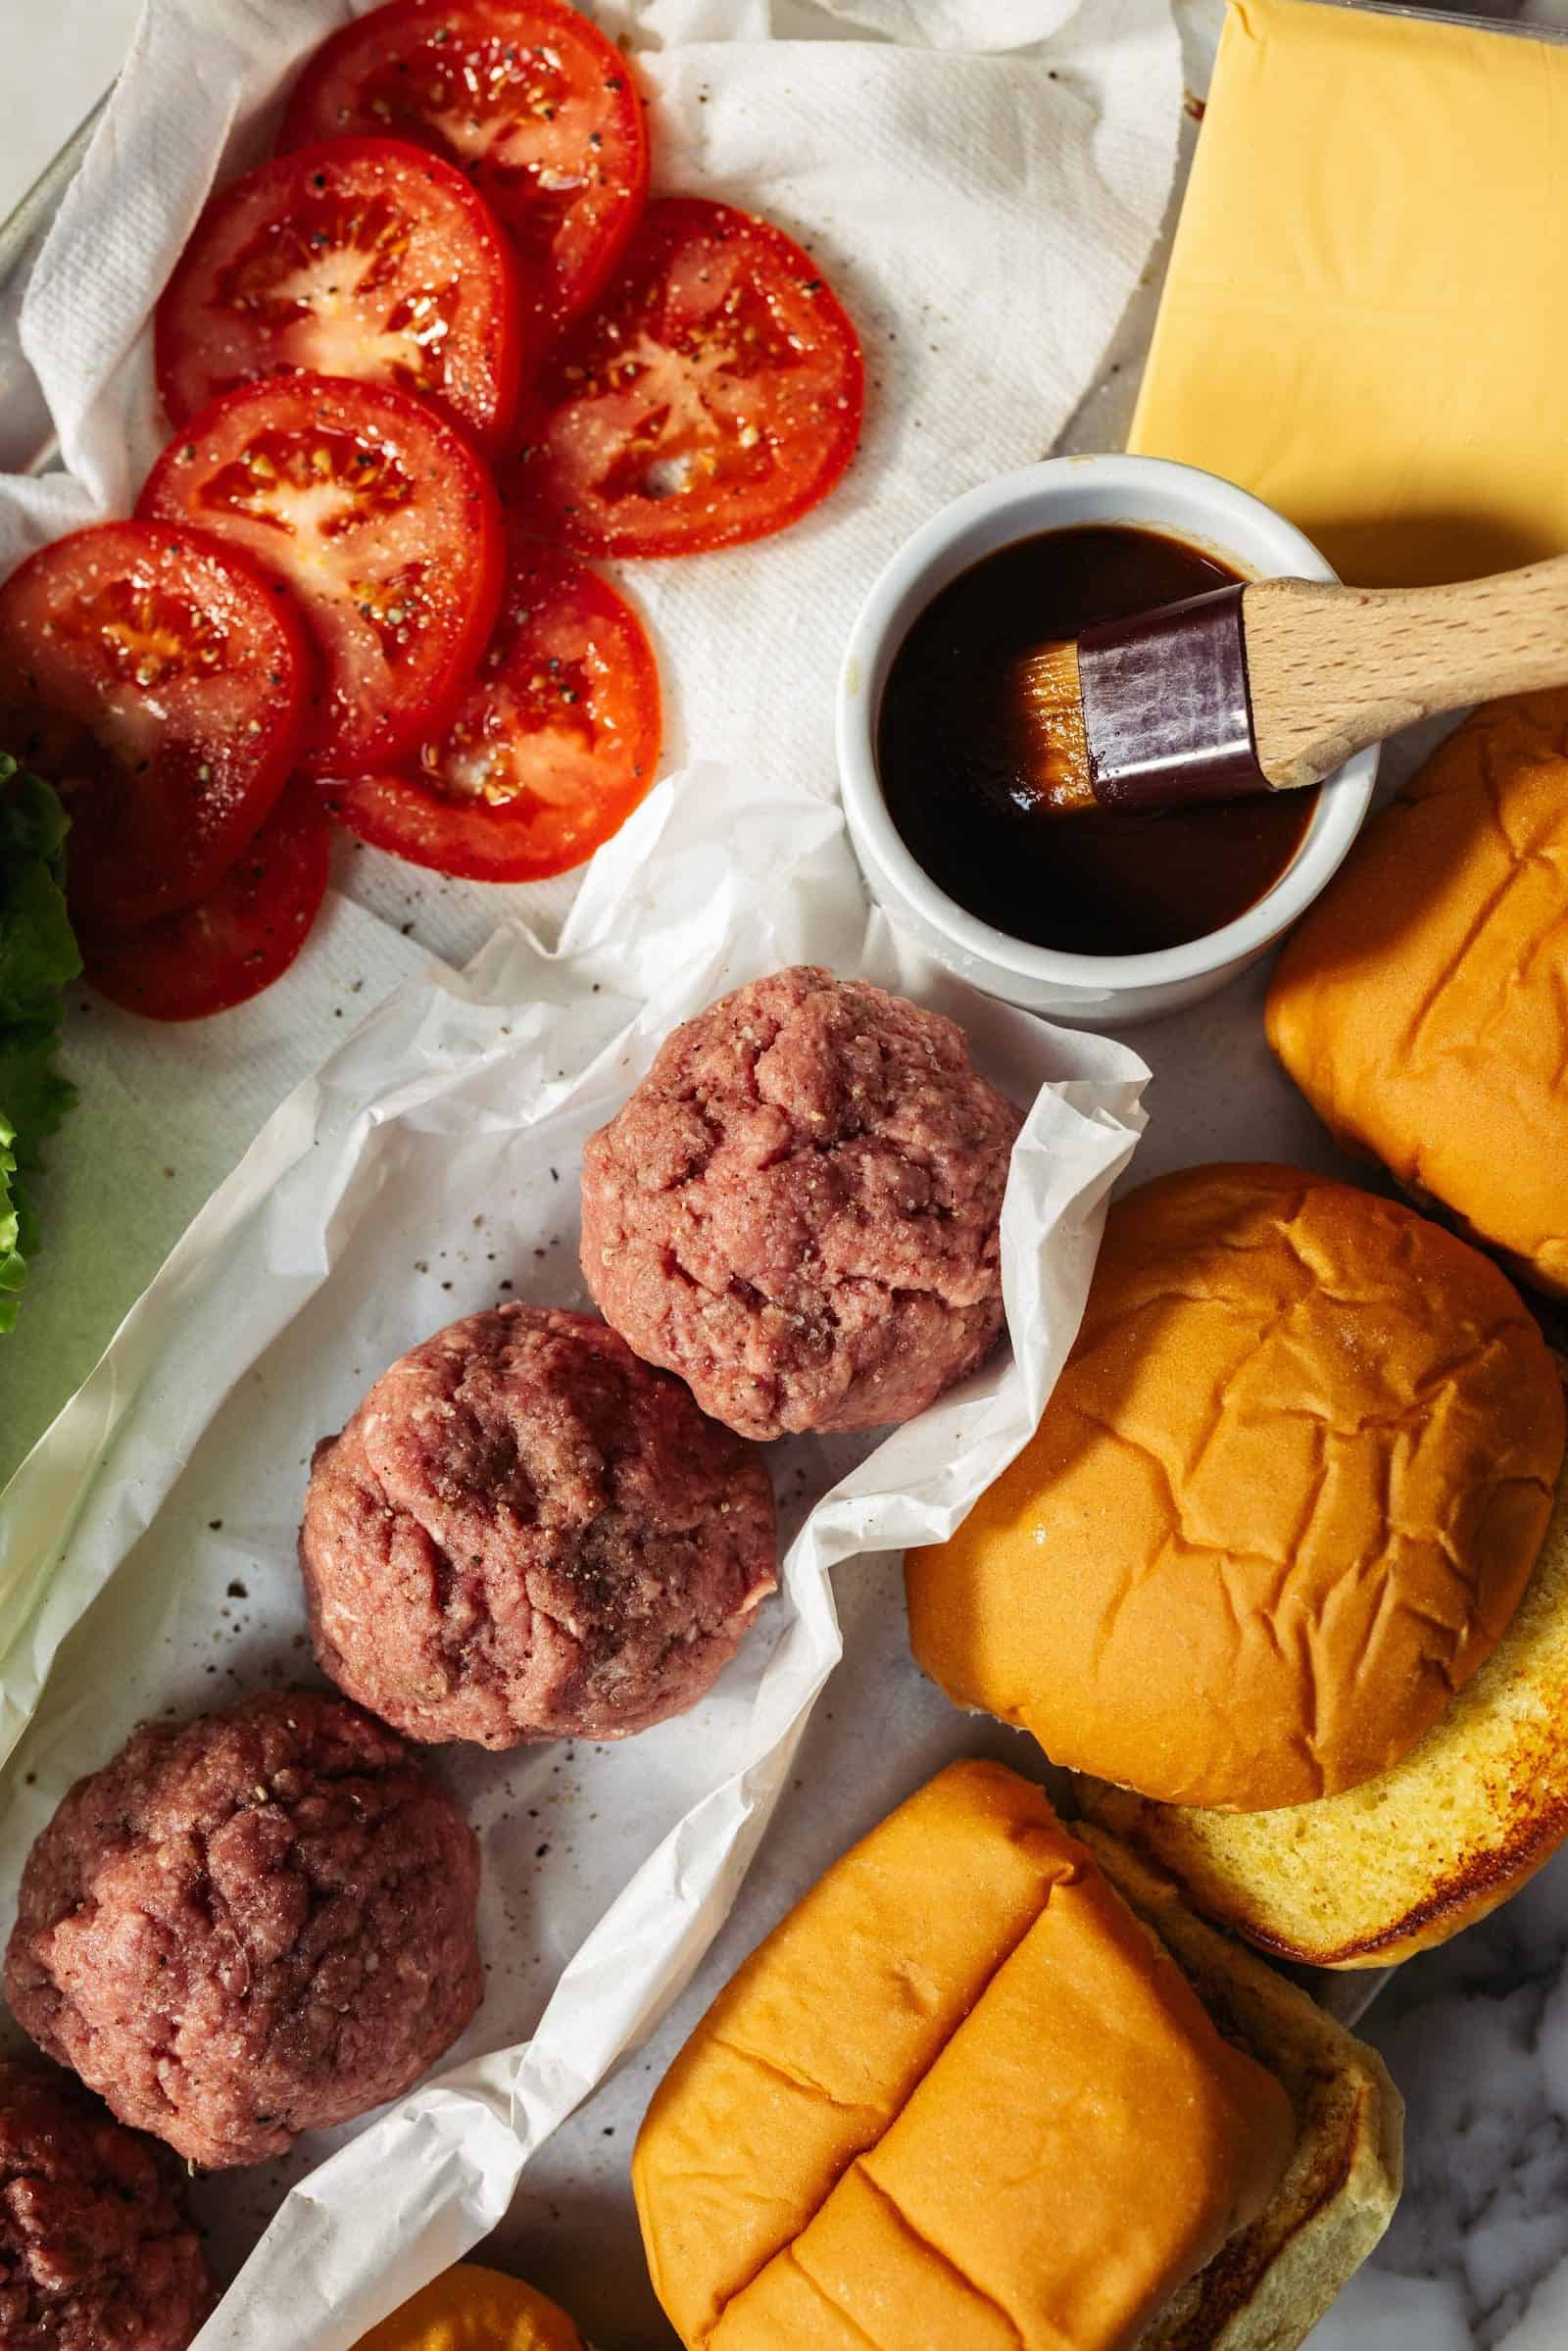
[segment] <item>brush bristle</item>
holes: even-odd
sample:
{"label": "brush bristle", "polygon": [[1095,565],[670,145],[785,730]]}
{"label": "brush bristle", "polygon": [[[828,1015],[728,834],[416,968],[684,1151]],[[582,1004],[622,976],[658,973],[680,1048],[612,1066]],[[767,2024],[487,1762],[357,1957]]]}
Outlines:
{"label": "brush bristle", "polygon": [[1084,719],[1076,643],[1063,642],[1043,645],[1017,661],[1010,679],[1011,720],[1021,765],[1046,806],[1054,812],[1079,812],[1096,807]]}

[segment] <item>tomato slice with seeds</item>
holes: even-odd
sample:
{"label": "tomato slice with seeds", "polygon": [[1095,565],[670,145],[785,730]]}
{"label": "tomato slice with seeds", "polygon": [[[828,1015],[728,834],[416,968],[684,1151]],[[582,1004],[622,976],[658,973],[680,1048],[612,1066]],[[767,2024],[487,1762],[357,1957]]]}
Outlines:
{"label": "tomato slice with seeds", "polygon": [[512,246],[484,201],[458,171],[422,150],[394,140],[344,138],[274,160],[214,198],[203,213],[157,308],[155,340],[158,383],[172,420],[182,424],[210,399],[259,378],[298,370],[388,382],[424,398],[465,425],[492,456],[505,446],[514,418],[522,363],[523,318],[519,269]]}
{"label": "tomato slice with seeds", "polygon": [[389,387],[300,373],[242,388],[212,403],[162,452],[143,489],[139,514],[198,524],[257,555],[285,576],[301,601],[322,661],[322,686],[307,734],[301,766],[312,774],[355,772],[400,758],[451,715],[470,680],[498,612],[504,569],[504,535],[495,484],[466,437],[425,404]]}
{"label": "tomato slice with seeds", "polygon": [[361,839],[417,864],[482,882],[520,882],[546,878],[579,865],[614,833],[648,791],[657,769],[661,737],[660,688],[654,656],[637,615],[605,580],[525,534],[514,528],[503,612],[476,679],[446,733],[425,743],[411,767],[326,787],[330,807]]}
{"label": "tomato slice with seeds", "polygon": [[0,588],[0,740],[23,763],[55,783],[69,811],[68,895],[78,927],[125,927],[196,903],[244,850],[283,791],[300,743],[316,670],[309,639],[285,586],[242,554],[197,532],[145,520],[95,525],[56,541],[25,561]]}
{"label": "tomato slice with seeds", "polygon": [[310,60],[292,96],[279,140],[280,150],[345,133],[386,134],[428,147],[466,171],[510,231],[525,267],[536,323],[549,330],[583,312],[606,279],[643,206],[648,178],[648,145],[640,97],[619,50],[564,0],[392,0],[336,31]]}
{"label": "tomato slice with seeds", "polygon": [[234,865],[200,904],[134,931],[83,943],[85,977],[98,992],[126,1010],[164,1021],[188,1021],[229,1009],[266,990],[293,962],[306,941],[325,895],[329,870],[330,825],[318,793],[306,783],[291,786]]}
{"label": "tomato slice with seeds", "polygon": [[863,413],[863,364],[855,328],[808,255],[771,224],[722,204],[691,197],[653,201],[600,304],[551,354],[538,387],[538,410],[523,425],[529,445],[508,483],[506,494],[553,513],[570,545],[585,555],[672,556],[739,544],[777,531],[801,517],[833,488],[855,453]]}

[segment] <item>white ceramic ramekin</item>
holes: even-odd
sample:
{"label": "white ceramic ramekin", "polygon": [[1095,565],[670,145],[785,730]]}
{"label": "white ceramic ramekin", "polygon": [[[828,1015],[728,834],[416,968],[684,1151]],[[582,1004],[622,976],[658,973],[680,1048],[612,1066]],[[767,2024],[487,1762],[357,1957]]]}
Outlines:
{"label": "white ceramic ramekin", "polygon": [[915,861],[890,817],[877,776],[876,732],[880,702],[894,657],[915,617],[945,585],[983,556],[1028,535],[1073,525],[1123,523],[1162,529],[1217,555],[1245,575],[1336,579],[1333,568],[1296,527],[1249,492],[1199,469],[1157,459],[1110,455],[1057,458],[986,483],[944,508],[898,551],[872,587],[852,631],[840,678],[837,710],[837,755],[845,811],[857,853],[873,896],[934,955],[981,988],[1004,1000],[1099,1027],[1164,1015],[1214,992],[1246,968],[1299,916],[1340,865],[1367,811],[1377,769],[1377,748],[1358,754],[1325,786],[1297,857],[1271,889],[1234,921],[1197,941],[1150,954],[1102,957],[1060,953],[1020,942],[977,919],[940,890]]}

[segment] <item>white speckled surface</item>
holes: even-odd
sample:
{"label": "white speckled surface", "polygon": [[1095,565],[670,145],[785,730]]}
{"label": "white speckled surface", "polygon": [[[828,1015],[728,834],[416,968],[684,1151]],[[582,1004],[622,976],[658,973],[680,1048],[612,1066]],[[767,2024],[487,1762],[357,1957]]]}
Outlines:
{"label": "white speckled surface", "polygon": [[[1568,1855],[1493,1921],[1399,1972],[1367,2023],[1409,2102],[1406,2198],[1383,2248],[1310,2340],[1315,2351],[1568,2351]],[[692,1989],[655,2042],[553,2142],[549,2162],[520,2198],[497,2251],[570,2302],[605,2351],[651,2351],[674,2341],[653,2305],[623,2204],[624,2161],[647,2089],[717,1984],[796,1890],[773,1880],[764,1847],[738,1912]],[[1268,1102],[1279,1155],[1330,1164],[1320,1129],[1267,1061],[1259,1016],[1263,978],[1256,974],[1212,1007],[1136,1038],[1154,1069],[1153,1123],[1138,1171],[1226,1151]],[[135,15],[135,0],[0,0],[6,66],[0,76],[0,215],[18,198],[116,71]],[[872,1576],[842,1593],[847,1641],[903,1683],[907,1735],[894,1754],[867,1746],[828,1693],[800,1757],[800,1801],[830,1777],[855,1788],[857,1813],[867,1826],[941,1757],[952,1718],[909,1662],[896,1581]],[[1156,297],[1152,284],[1133,307],[1105,382],[1074,422],[1069,447],[1118,444]],[[1188,37],[1188,80],[1203,87],[1220,0],[1177,0]],[[1568,25],[1568,0],[1470,0],[1472,13]],[[1010,1736],[993,1728],[973,1744],[1004,1754]],[[823,1865],[840,1839],[823,1836]]]}

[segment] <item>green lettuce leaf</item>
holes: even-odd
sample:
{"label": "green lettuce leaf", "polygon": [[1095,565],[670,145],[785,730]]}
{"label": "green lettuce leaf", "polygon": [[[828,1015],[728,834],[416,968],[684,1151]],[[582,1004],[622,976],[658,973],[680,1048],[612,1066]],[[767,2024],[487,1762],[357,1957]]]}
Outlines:
{"label": "green lettuce leaf", "polygon": [[0,1334],[13,1329],[18,1303],[15,1294],[24,1285],[25,1263],[22,1249],[21,1213],[11,1187],[17,1163],[11,1147],[15,1141],[14,1131],[0,1116]]}
{"label": "green lettuce leaf", "polygon": [[38,1169],[44,1144],[74,1101],[74,1089],[53,1066],[63,1016],[63,990],[81,968],[63,895],[64,850],[68,820],[55,791],[39,779],[20,772],[14,759],[0,755],[0,1334],[14,1327],[27,1259],[37,1247],[36,1223],[17,1177]]}

